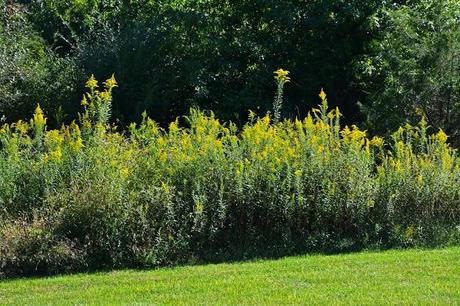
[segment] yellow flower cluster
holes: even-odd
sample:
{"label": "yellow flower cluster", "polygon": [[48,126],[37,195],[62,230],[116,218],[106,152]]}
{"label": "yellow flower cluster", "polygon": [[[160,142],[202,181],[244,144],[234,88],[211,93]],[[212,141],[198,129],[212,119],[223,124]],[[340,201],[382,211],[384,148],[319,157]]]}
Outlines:
{"label": "yellow flower cluster", "polygon": [[286,83],[290,81],[290,77],[289,76],[290,72],[286,70],[280,69],[279,69],[274,72],[275,76],[275,80],[280,83]]}
{"label": "yellow flower cluster", "polygon": [[[340,126],[341,113],[338,109],[328,110],[326,93],[322,90],[319,95],[322,103],[303,119],[290,120],[274,123],[270,115],[259,117],[251,111],[249,122],[240,129],[232,124],[222,124],[214,115],[191,109],[186,128],[181,127],[177,119],[164,130],[144,114],[142,123],[129,125],[129,138],[105,122],[97,119],[97,107],[106,106],[111,99],[111,89],[118,85],[113,76],[104,83],[105,91],[97,91],[98,83],[92,76],[86,85],[93,92],[84,96],[85,113],[81,115],[79,124],[74,122],[57,130],[46,130],[47,119],[39,105],[30,123],[22,121],[9,125],[4,125],[0,130],[0,141],[7,159],[16,161],[29,154],[39,167],[69,169],[86,159],[114,182],[130,183],[145,175],[151,178],[162,192],[169,194],[174,192],[174,184],[188,184],[178,178],[194,178],[193,186],[206,186],[219,183],[212,179],[213,175],[229,176],[234,189],[241,190],[263,183],[273,190],[285,189],[287,198],[297,203],[307,201],[304,184],[312,176],[317,176],[315,183],[322,184],[325,194],[332,197],[342,191],[343,197],[353,201],[359,198],[360,193],[367,194],[357,182],[363,179],[375,179],[375,185],[394,182],[412,182],[416,188],[423,189],[429,185],[432,173],[441,171],[453,177],[460,172],[460,164],[455,152],[448,144],[448,137],[443,130],[428,136],[425,131],[426,123],[422,121],[419,126],[406,125],[394,133],[390,141],[379,137],[368,137],[367,132],[355,126]],[[199,214],[205,210],[207,202],[198,197],[194,203],[195,212]],[[289,72],[281,69],[274,74],[281,81],[289,80]],[[375,199],[367,199],[366,205],[375,205]]]}
{"label": "yellow flower cluster", "polygon": [[88,81],[87,81],[85,86],[91,90],[93,90],[97,88],[98,86],[98,82],[95,78],[94,75],[91,75]]}
{"label": "yellow flower cluster", "polygon": [[33,118],[31,121],[31,126],[33,126],[37,129],[42,129],[45,127],[47,119],[45,117],[43,111],[40,106],[39,103],[36,108],[34,113]]}
{"label": "yellow flower cluster", "polygon": [[104,82],[104,85],[110,92],[113,88],[118,87],[118,84],[116,80],[114,75],[112,75],[110,79],[109,79]]}

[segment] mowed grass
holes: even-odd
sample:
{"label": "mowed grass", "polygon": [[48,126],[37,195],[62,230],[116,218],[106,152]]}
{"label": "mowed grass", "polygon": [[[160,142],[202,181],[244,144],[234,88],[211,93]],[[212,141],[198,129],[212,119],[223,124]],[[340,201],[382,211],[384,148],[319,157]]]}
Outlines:
{"label": "mowed grass", "polygon": [[38,305],[42,304],[75,305],[95,305],[160,304],[183,305],[198,304],[202,305],[297,304],[460,304],[460,247],[429,251],[418,250],[352,254],[328,256],[304,256],[273,260],[242,263],[184,267],[147,271],[125,271],[35,279],[25,279],[5,280],[0,283],[0,300],[2,304],[15,305]]}

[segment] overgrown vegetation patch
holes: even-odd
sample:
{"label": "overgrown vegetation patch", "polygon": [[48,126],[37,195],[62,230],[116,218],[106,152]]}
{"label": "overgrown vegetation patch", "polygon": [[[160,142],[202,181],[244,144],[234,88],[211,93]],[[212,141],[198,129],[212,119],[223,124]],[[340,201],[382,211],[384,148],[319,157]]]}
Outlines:
{"label": "overgrown vegetation patch", "polygon": [[[84,109],[77,121],[56,130],[46,128],[47,120],[38,106],[32,119],[4,125],[0,131],[0,267],[2,275],[48,274],[97,269],[134,267],[147,268],[180,263],[249,258],[256,256],[278,256],[310,251],[337,251],[395,247],[438,246],[458,243],[460,239],[460,164],[457,151],[447,144],[448,137],[442,130],[430,135],[423,113],[418,125],[400,127],[390,139],[370,138],[356,126],[341,126],[339,109],[328,110],[326,93],[320,92],[322,104],[303,119],[273,121],[269,115],[260,117],[251,111],[248,123],[241,128],[231,123],[222,123],[211,114],[192,109],[183,125],[177,120],[164,130],[145,115],[141,124],[132,124],[128,131],[120,132],[108,122],[111,110],[112,91],[118,84],[113,77],[101,85],[92,77],[86,84],[88,91],[82,102]],[[278,71],[278,77],[288,74]]]}

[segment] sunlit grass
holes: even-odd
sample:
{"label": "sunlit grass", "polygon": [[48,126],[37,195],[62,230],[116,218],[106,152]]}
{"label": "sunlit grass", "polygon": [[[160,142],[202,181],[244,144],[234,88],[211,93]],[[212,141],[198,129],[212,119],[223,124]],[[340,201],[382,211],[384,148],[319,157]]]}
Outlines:
{"label": "sunlit grass", "polygon": [[329,256],[309,256],[293,257],[279,260],[242,263],[184,267],[151,271],[127,271],[37,279],[6,280],[0,283],[0,300],[2,304],[16,305],[35,304],[93,305],[136,304],[206,304],[210,305],[235,304],[396,304],[460,304],[460,247],[442,250],[428,251],[394,251],[379,253],[366,253]]}

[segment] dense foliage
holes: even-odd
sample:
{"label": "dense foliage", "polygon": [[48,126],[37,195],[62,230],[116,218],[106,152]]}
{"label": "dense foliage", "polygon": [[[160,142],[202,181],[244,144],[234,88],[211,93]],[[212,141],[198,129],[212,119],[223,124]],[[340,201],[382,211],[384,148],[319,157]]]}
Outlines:
{"label": "dense foliage", "polygon": [[460,2],[455,0],[432,1],[428,0],[423,0],[409,6],[401,6],[382,10],[371,20],[371,26],[378,35],[374,40],[369,43],[368,50],[359,62],[359,78],[363,89],[369,92],[369,97],[363,106],[367,117],[367,123],[369,127],[383,133],[407,122],[413,122],[418,108],[425,113],[430,124],[434,126],[443,127],[453,137],[456,144],[460,143],[459,133],[460,115],[459,110],[460,102]]}
{"label": "dense foliage", "polygon": [[[311,1],[307,3],[295,1],[227,1],[217,0],[195,1],[114,1],[100,0],[71,2],[67,1],[44,0],[30,3],[29,7],[33,24],[51,44],[59,47],[60,52],[73,55],[86,73],[100,76],[115,72],[122,86],[114,101],[114,110],[117,116],[126,123],[137,119],[144,110],[162,123],[186,113],[192,105],[214,110],[220,118],[230,118],[245,122],[247,109],[258,109],[265,111],[270,108],[271,93],[273,89],[269,77],[271,72],[279,65],[289,68],[297,80],[289,89],[285,112],[289,115],[305,112],[319,88],[325,87],[339,104],[353,95],[353,90],[348,86],[352,77],[351,61],[362,51],[367,36],[364,29],[366,19],[379,5],[379,1]],[[352,106],[345,109],[351,112]]]}
{"label": "dense foliage", "polygon": [[[362,54],[365,44],[370,38],[367,28],[367,19],[382,5],[382,1],[343,0],[288,1],[204,0],[200,1],[98,0],[66,1],[58,0],[22,1],[7,1],[7,8],[18,7],[18,12],[4,16],[6,20],[19,16],[24,17],[23,23],[34,30],[47,45],[62,58],[70,57],[80,73],[88,75],[105,76],[115,72],[123,87],[114,98],[114,110],[116,117],[127,123],[138,119],[144,109],[161,124],[186,113],[192,105],[215,111],[219,118],[232,118],[244,123],[247,109],[265,111],[269,109],[273,87],[268,75],[280,65],[289,69],[296,78],[289,88],[283,116],[305,115],[319,88],[325,87],[335,104],[341,105],[351,119],[357,116],[354,102],[363,95],[352,86],[353,80],[352,66],[355,59]],[[62,101],[49,96],[54,90],[39,97],[55,101],[53,107],[46,108],[51,114]],[[66,76],[74,78],[75,74],[69,73],[72,63],[68,63]],[[30,48],[19,42],[11,49]],[[35,103],[27,102],[28,110],[32,114]],[[41,65],[42,74],[51,69],[48,65]],[[64,107],[66,113],[73,114],[74,110]],[[73,80],[72,87],[80,84],[78,80]],[[78,105],[78,100],[73,99],[74,105]],[[28,60],[36,58],[32,53]],[[57,59],[48,64],[54,66]]]}
{"label": "dense foliage", "polygon": [[[339,109],[329,111],[325,92],[320,93],[322,103],[302,120],[285,120],[274,124],[269,116],[259,117],[250,112],[249,122],[239,129],[232,123],[222,124],[215,116],[192,109],[183,126],[176,119],[165,131],[144,114],[141,125],[132,124],[127,132],[120,133],[108,121],[111,113],[112,89],[118,85],[114,78],[107,80],[99,90],[97,80],[91,78],[86,84],[88,91],[82,102],[84,109],[78,121],[55,130],[47,128],[47,120],[39,106],[30,122],[21,121],[3,126],[0,131],[0,273],[7,275],[49,273],[119,267],[148,267],[185,262],[243,258],[255,256],[274,256],[310,250],[329,251],[412,246],[436,246],[460,242],[460,161],[457,152],[446,143],[448,137],[442,130],[429,137],[425,117],[415,126],[407,125],[401,128],[387,141],[379,137],[367,138],[366,133],[355,126],[341,128]],[[286,72],[277,71],[278,81],[286,80]]]}
{"label": "dense foliage", "polygon": [[59,57],[31,27],[20,12],[9,12],[10,16],[4,16],[0,25],[0,117],[7,121],[12,122],[32,113],[34,105],[39,102],[50,111],[53,120],[61,118],[56,118],[60,106],[68,110],[72,108],[72,98],[76,98],[77,84],[82,81],[82,76],[76,68],[76,64],[70,58]]}

